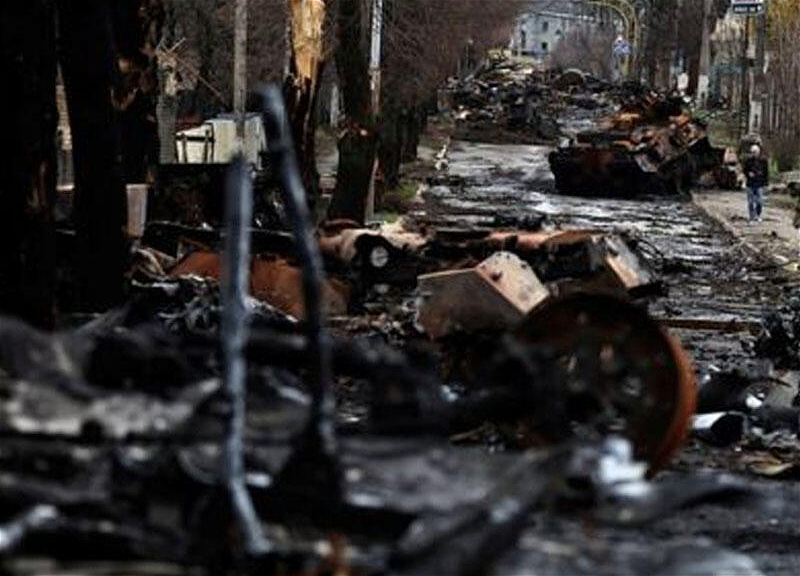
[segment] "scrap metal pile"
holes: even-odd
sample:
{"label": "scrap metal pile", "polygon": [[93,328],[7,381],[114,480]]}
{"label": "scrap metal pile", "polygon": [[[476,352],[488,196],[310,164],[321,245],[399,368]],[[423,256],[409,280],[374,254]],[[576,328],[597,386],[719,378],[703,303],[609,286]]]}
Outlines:
{"label": "scrap metal pile", "polygon": [[683,110],[683,100],[679,97],[662,96],[637,85],[624,85],[617,96],[621,103],[619,112],[601,121],[595,129],[581,132],[550,155],[550,165],[556,179],[556,187],[560,192],[574,195],[630,198],[645,195],[677,195],[689,192],[703,175],[710,173],[719,187],[726,187],[736,183],[735,168],[725,161],[725,150],[712,147],[709,141],[705,125]]}
{"label": "scrap metal pile", "polygon": [[501,59],[489,59],[478,71],[450,87],[457,139],[469,141],[560,145],[549,157],[558,192],[579,196],[634,197],[645,195],[677,195],[688,192],[700,180],[722,188],[734,188],[739,186],[737,162],[726,157],[726,151],[710,145],[704,124],[685,111],[682,97],[658,94],[636,83],[617,85],[594,78],[578,70],[555,71],[543,70]]}
{"label": "scrap metal pile", "polygon": [[792,294],[783,309],[768,312],[753,338],[746,346],[757,361],[751,366],[742,365],[734,369],[718,369],[707,372],[700,381],[697,410],[692,426],[694,437],[714,447],[738,447],[737,453],[726,464],[728,468],[745,471],[769,478],[797,478],[800,473],[800,383],[797,376],[800,365],[800,301],[797,294]]}
{"label": "scrap metal pile", "polygon": [[[628,238],[591,229],[533,230],[498,228],[364,229],[338,221],[315,233],[311,228],[277,89],[262,93],[273,176],[281,188],[291,234],[252,229],[252,179],[242,162],[233,163],[226,176],[224,229],[193,228],[181,223],[151,223],[136,254],[130,303],[76,328],[49,336],[8,318],[0,319],[0,554],[7,572],[35,574],[43,558],[65,561],[155,561],[215,573],[516,574],[521,570],[575,574],[687,573],[701,557],[720,573],[759,573],[748,558],[704,543],[652,543],[645,549],[617,544],[676,509],[716,498],[738,499],[753,493],[742,481],[726,475],[671,473],[656,478],[687,437],[695,404],[695,376],[686,352],[635,300],[658,294],[660,285]],[[604,542],[609,553],[597,554],[598,530],[607,530]],[[588,522],[593,530],[572,529]]]}
{"label": "scrap metal pile", "polygon": [[460,140],[488,142],[543,144],[555,144],[564,133],[571,130],[556,120],[567,108],[574,119],[594,120],[601,111],[612,109],[613,101],[606,97],[613,85],[576,70],[568,70],[559,74],[546,70],[538,70],[532,66],[500,59],[488,59],[474,74],[452,83],[449,89],[456,126],[455,137]]}

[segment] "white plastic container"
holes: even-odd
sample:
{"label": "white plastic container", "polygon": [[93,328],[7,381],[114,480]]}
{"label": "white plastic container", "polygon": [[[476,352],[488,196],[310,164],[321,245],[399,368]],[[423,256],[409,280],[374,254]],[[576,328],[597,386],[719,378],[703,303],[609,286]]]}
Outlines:
{"label": "white plastic container", "polygon": [[148,192],[148,184],[127,184],[126,188],[127,196],[127,212],[128,216],[127,233],[130,238],[140,238],[143,236],[145,227],[147,210]]}

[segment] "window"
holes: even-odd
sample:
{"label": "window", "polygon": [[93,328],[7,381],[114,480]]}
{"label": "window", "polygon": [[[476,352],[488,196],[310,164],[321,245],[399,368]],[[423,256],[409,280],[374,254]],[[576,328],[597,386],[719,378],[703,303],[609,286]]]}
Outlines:
{"label": "window", "polygon": [[542,42],[541,46],[542,52],[547,53],[548,51],[549,46],[547,42]]}
{"label": "window", "polygon": [[542,22],[542,32],[547,32],[549,28],[549,21],[546,20]]}

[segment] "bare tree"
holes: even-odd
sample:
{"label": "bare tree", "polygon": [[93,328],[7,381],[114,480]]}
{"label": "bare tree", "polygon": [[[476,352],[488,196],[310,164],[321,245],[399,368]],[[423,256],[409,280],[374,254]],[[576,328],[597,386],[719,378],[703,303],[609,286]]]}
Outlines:
{"label": "bare tree", "polygon": [[[473,59],[490,45],[506,43],[519,3],[502,0],[385,0],[382,117],[373,115],[369,103],[368,35],[370,20],[370,0],[249,0],[248,84],[264,80],[283,83],[304,180],[312,201],[318,190],[314,143],[319,80],[327,60],[335,61],[345,114],[339,144],[340,158],[337,185],[330,211],[332,217],[364,218],[362,208],[379,144],[384,175],[390,184],[395,183],[400,161],[415,156],[417,139],[424,125],[424,105],[447,77],[458,70],[460,60]],[[184,39],[176,53],[180,74],[191,81],[192,89],[183,97],[183,114],[195,113],[199,120],[231,105],[228,96],[231,92],[233,34],[231,29],[233,0],[162,0],[174,6],[174,42]]]}
{"label": "bare tree", "polygon": [[338,0],[336,61],[338,76],[342,91],[345,116],[345,122],[339,142],[339,163],[337,175],[337,182],[329,212],[330,218],[345,218],[363,223],[367,198],[377,145],[376,118],[370,109],[369,76],[367,57],[367,31],[368,11],[363,0]]}
{"label": "bare tree", "polygon": [[[690,75],[690,87],[696,87],[699,66],[702,36],[703,2],[695,0],[635,0],[635,4],[640,7],[645,33],[645,38],[641,62],[646,66],[646,83],[659,88],[669,88],[672,65],[681,62]],[[710,18],[717,20],[724,15],[730,4],[730,0],[713,0]]]}
{"label": "bare tree", "polygon": [[284,85],[284,94],[287,104],[297,154],[301,168],[301,173],[309,200],[312,206],[319,192],[319,176],[316,164],[316,142],[317,114],[320,80],[325,64],[325,42],[326,4],[325,0],[289,0],[289,23],[287,27],[290,39],[289,46],[288,73]]}
{"label": "bare tree", "polygon": [[379,148],[381,169],[385,186],[390,189],[398,184],[400,162],[415,159],[419,135],[424,128],[429,106],[438,88],[442,86],[448,76],[468,71],[490,47],[505,45],[510,37],[515,18],[521,8],[517,3],[489,0],[458,0],[447,2],[432,0],[393,1],[389,3],[385,20],[387,31],[382,115]]}
{"label": "bare tree", "polygon": [[772,152],[781,170],[790,170],[797,165],[800,154],[800,57],[800,15],[797,11],[796,3],[783,0],[775,0],[769,7],[769,21],[768,46],[772,55],[766,77],[767,97],[767,121],[763,126],[765,134],[771,145]]}
{"label": "bare tree", "polygon": [[[171,39],[163,44],[167,48],[180,43],[174,52],[184,94],[181,99],[181,115],[194,115],[199,119],[232,109],[233,47],[234,0],[164,0],[173,14]],[[253,86],[260,82],[282,82],[285,74],[287,47],[287,0],[248,0],[247,85]]]}
{"label": "bare tree", "polygon": [[369,21],[368,4],[363,0],[338,0],[338,44],[336,48],[336,61],[343,92],[346,117],[343,137],[340,141],[340,162],[336,189],[329,216],[362,220],[369,181],[376,153],[380,153],[381,169],[385,182],[391,186],[396,182],[400,162],[415,155],[418,136],[424,125],[425,106],[448,76],[455,74],[465,61],[473,61],[489,47],[505,45],[511,33],[515,16],[521,7],[519,3],[500,0],[390,0],[385,2],[382,106],[380,118],[371,114],[369,108],[369,81],[366,57],[366,28]]}

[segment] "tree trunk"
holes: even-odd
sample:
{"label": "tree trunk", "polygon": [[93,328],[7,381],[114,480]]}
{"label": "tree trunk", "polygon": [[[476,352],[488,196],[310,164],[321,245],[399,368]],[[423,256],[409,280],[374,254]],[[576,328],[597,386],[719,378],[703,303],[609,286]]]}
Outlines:
{"label": "tree trunk", "polygon": [[287,29],[289,40],[288,72],[284,88],[284,94],[288,109],[293,137],[303,182],[306,190],[309,206],[313,208],[319,192],[319,175],[316,163],[316,137],[319,84],[324,67],[323,42],[323,29],[326,18],[326,4],[324,0],[290,0],[289,4]]}
{"label": "tree trunk", "polygon": [[175,162],[175,141],[178,106],[177,94],[171,88],[175,81],[171,78],[174,74],[174,69],[160,64],[159,83],[161,87],[157,104],[157,112],[159,147],[159,164],[169,164]]}
{"label": "tree trunk", "polygon": [[116,59],[119,63],[119,76],[114,83],[114,104],[117,109],[123,162],[123,181],[127,183],[138,183],[150,181],[159,161],[159,137],[157,121],[158,81],[158,68],[155,53],[164,19],[164,9],[162,0],[119,0],[111,3],[111,29]]}
{"label": "tree trunk", "polygon": [[689,68],[688,72],[689,76],[689,85],[687,92],[689,95],[696,96],[698,95],[698,90],[700,70],[700,53],[696,51],[692,51],[689,63]]}
{"label": "tree trunk", "polygon": [[400,166],[402,161],[403,135],[403,115],[385,105],[381,121],[381,129],[378,147],[379,162],[385,188],[389,190],[396,188],[399,184]]}
{"label": "tree trunk", "polygon": [[72,134],[75,175],[76,272],[78,283],[78,295],[81,306],[88,310],[101,310],[118,304],[122,296],[125,250],[126,199],[121,162],[120,134],[111,96],[116,67],[109,3],[104,0],[59,0],[59,27],[62,55],[62,68],[66,88]]}
{"label": "tree trunk", "polygon": [[241,144],[245,143],[245,119],[247,95],[247,81],[248,5],[247,0],[235,0],[234,17],[234,58],[233,81],[233,110],[236,121],[236,134]]}
{"label": "tree trunk", "polygon": [[405,139],[402,154],[403,162],[414,162],[418,157],[418,149],[421,135],[424,131],[426,126],[426,113],[424,107],[420,106],[414,106],[408,113],[407,121],[408,125],[407,130],[407,138]]}
{"label": "tree trunk", "polygon": [[318,80],[322,70],[321,65],[316,80],[312,81],[298,79],[293,71],[287,79],[284,89],[284,93],[288,108],[294,143],[309,205],[313,209],[319,193],[319,174],[316,161],[316,146],[317,108],[319,92],[318,87]]}
{"label": "tree trunk", "polygon": [[363,224],[367,198],[377,147],[377,141],[374,135],[363,135],[358,130],[347,129],[338,144],[339,154],[339,162],[337,176],[337,184],[329,211],[330,219],[344,218]]}
{"label": "tree trunk", "polygon": [[7,144],[5,157],[0,164],[0,273],[0,312],[20,317],[42,328],[52,328],[55,312],[55,267],[53,227],[53,205],[56,176],[55,138],[57,121],[55,98],[56,59],[53,0],[28,0],[24,2],[3,2],[0,6],[0,76],[4,83],[0,96],[0,105],[5,112],[4,133]]}
{"label": "tree trunk", "polygon": [[339,163],[337,182],[329,212],[330,218],[345,218],[363,223],[368,192],[377,146],[374,117],[370,112],[370,87],[361,0],[339,0],[338,26],[339,32],[339,44],[336,54],[337,71],[340,80],[346,118],[344,132],[339,141]]}

